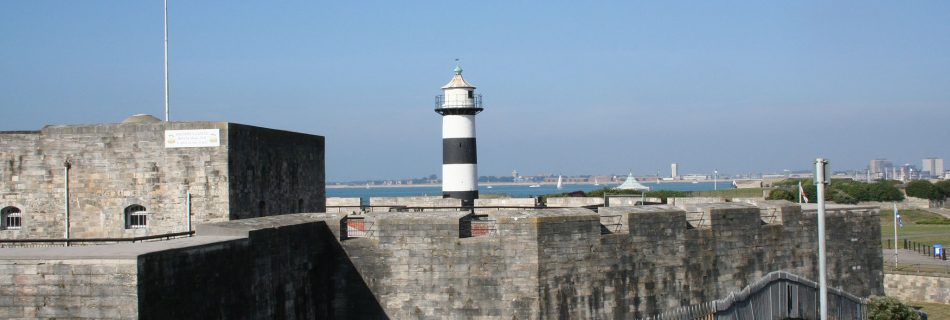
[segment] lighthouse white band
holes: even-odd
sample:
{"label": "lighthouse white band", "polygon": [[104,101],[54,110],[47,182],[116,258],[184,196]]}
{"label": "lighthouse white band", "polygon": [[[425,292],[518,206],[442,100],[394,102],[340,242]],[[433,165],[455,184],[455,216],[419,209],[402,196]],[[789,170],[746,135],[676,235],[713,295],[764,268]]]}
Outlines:
{"label": "lighthouse white band", "polygon": [[443,179],[442,190],[447,192],[458,191],[472,191],[477,190],[477,173],[476,164],[443,164],[442,169],[442,175]]}
{"label": "lighthouse white band", "polygon": [[470,138],[475,137],[475,120],[474,115],[445,115],[443,118],[443,126],[442,130],[443,134],[443,138]]}

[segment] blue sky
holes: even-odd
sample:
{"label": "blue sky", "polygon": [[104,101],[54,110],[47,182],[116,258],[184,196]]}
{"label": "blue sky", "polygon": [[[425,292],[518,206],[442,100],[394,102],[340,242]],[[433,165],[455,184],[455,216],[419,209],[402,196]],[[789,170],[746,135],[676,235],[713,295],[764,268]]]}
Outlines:
{"label": "blue sky", "polygon": [[[817,155],[827,157],[837,169],[866,167],[868,159],[883,157],[920,166],[923,156],[950,157],[950,2],[944,1],[763,1],[547,2],[507,1],[442,2],[185,1],[172,0],[169,8],[172,119],[227,121],[325,135],[328,180],[413,177],[441,173],[441,119],[432,110],[433,97],[450,78],[455,58],[461,59],[466,77],[484,97],[486,110],[477,117],[480,175],[543,174],[668,173],[670,162],[680,162],[681,172],[779,172],[783,169],[806,169]],[[116,122],[136,112],[162,116],[162,1],[86,1],[2,1],[0,12],[0,130],[39,129],[42,125]]]}

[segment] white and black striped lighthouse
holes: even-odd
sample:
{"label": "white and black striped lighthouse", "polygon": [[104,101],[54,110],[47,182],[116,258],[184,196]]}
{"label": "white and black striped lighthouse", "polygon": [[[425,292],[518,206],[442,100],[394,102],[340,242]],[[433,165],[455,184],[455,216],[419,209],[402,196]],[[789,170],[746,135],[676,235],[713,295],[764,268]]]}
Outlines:
{"label": "white and black striped lighthouse", "polygon": [[474,93],[475,87],[462,78],[462,69],[457,65],[452,80],[446,85],[442,87],[443,94],[436,97],[435,111],[443,116],[442,136],[443,140],[442,192],[444,198],[451,198],[462,199],[462,206],[474,206],[474,199],[478,198],[477,163],[475,124],[475,115],[482,111],[481,96]]}

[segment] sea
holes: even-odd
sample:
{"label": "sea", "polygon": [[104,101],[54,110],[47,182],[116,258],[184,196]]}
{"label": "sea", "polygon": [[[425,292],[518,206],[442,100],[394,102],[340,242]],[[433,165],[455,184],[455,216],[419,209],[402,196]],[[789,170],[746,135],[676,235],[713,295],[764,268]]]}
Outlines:
{"label": "sea", "polygon": [[[541,196],[543,195],[579,191],[586,192],[609,187],[615,187],[620,184],[603,184],[599,185],[587,184],[566,184],[559,191],[554,184],[545,184],[538,187],[531,187],[527,185],[495,185],[490,188],[484,185],[479,185],[479,193],[483,195],[490,194],[499,194],[517,198]],[[358,187],[326,188],[326,197],[358,197],[362,198],[375,197],[437,196],[441,194],[441,186],[412,187]],[[720,181],[718,182],[699,182],[695,183],[689,182],[639,182],[653,190],[692,191],[701,191],[719,189],[732,189],[731,181]]]}

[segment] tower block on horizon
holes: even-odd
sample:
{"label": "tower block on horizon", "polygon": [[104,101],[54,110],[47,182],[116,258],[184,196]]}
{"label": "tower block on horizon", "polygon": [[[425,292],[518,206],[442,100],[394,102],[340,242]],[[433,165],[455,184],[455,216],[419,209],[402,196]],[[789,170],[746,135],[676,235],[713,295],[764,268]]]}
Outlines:
{"label": "tower block on horizon", "polygon": [[483,111],[481,103],[481,96],[474,93],[475,87],[463,79],[461,66],[456,66],[453,77],[449,83],[442,87],[443,95],[436,96],[435,111],[443,116],[442,136],[443,140],[442,191],[444,198],[454,198],[462,200],[462,206],[474,206],[474,199],[478,199],[477,160],[475,125],[475,115]]}

